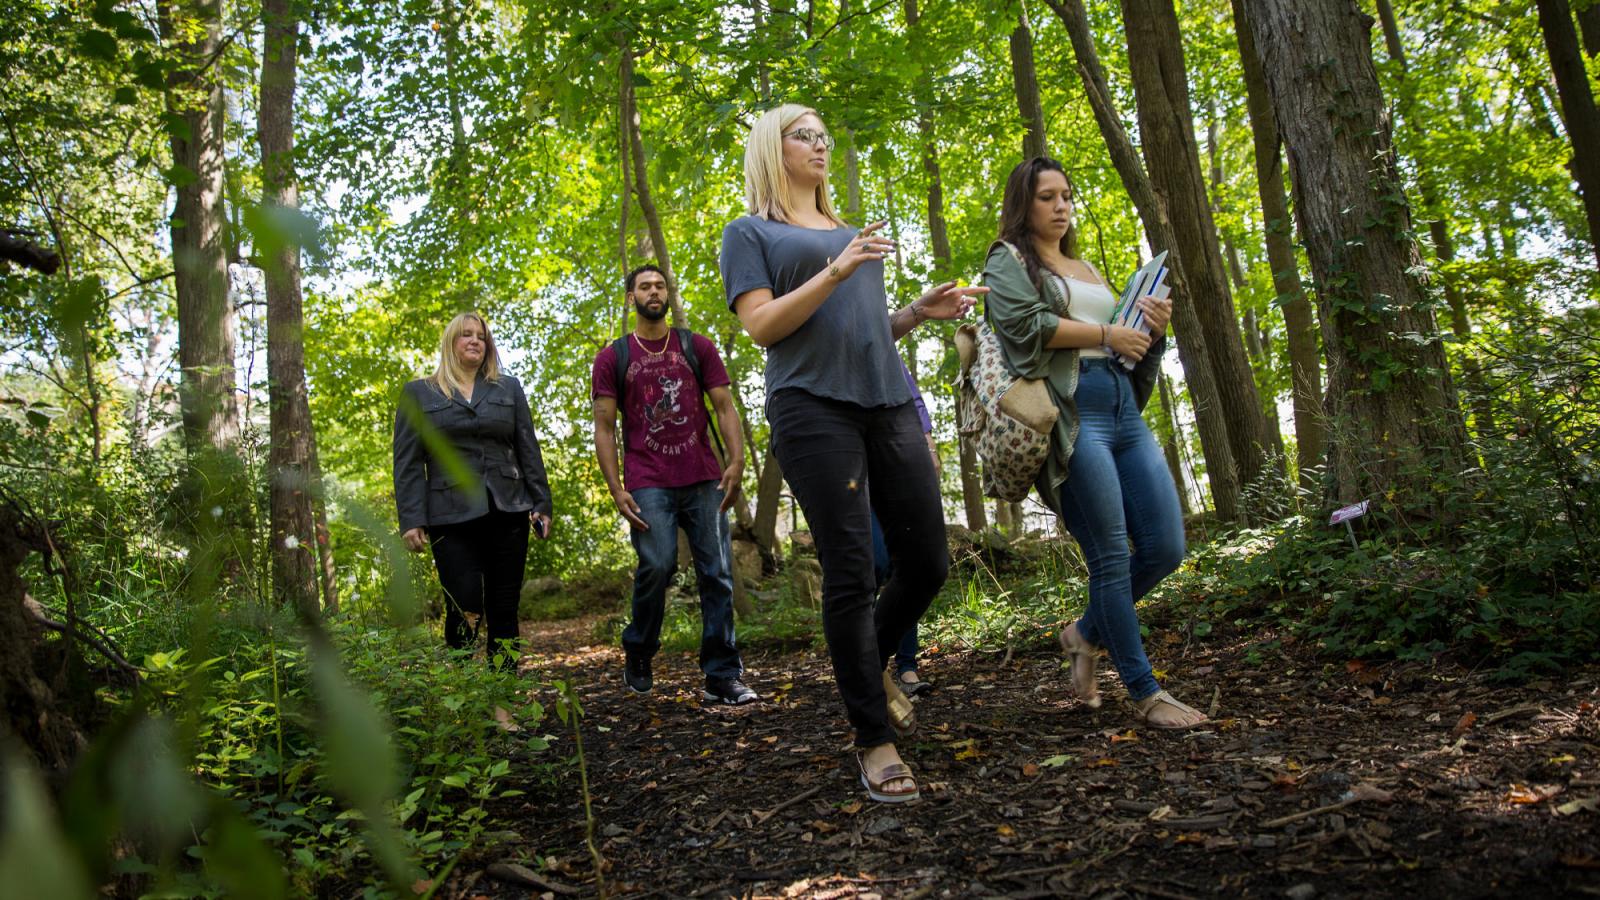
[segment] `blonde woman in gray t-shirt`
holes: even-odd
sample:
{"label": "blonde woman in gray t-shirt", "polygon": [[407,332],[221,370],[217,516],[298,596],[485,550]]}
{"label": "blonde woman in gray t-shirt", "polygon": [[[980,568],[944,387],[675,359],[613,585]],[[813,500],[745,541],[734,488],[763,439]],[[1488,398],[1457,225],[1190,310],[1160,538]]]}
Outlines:
{"label": "blonde woman in gray t-shirt", "polygon": [[[823,626],[842,699],[855,734],[862,783],[877,802],[903,802],[919,797],[917,783],[893,743],[916,728],[913,707],[886,673],[886,665],[905,631],[922,615],[946,578],[949,562],[937,479],[893,343],[926,319],[959,319],[987,289],[939,284],[906,307],[890,312],[884,287],[884,259],[896,246],[876,222],[856,231],[836,215],[828,195],[828,167],[834,142],[814,109],[787,104],[764,113],[753,126],[745,152],[747,213],[725,227],[720,262],[727,302],[755,343],[767,349],[766,408],[775,454],[812,530],[823,574]],[[870,521],[873,508],[879,512],[894,571],[874,610],[875,582]]]}

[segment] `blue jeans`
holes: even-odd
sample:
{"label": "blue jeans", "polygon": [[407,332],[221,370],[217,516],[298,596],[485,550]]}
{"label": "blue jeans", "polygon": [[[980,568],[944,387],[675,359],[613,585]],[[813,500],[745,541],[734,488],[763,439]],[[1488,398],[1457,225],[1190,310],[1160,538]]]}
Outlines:
{"label": "blue jeans", "polygon": [[[874,563],[874,572],[879,590],[890,580],[893,570],[887,545],[878,516],[874,512],[871,519]],[[897,673],[917,670],[916,659],[919,651],[917,623],[913,622],[900,641],[895,655],[896,669]]]}
{"label": "blue jeans", "polygon": [[640,509],[640,517],[650,526],[648,531],[631,529],[631,538],[638,557],[632,601],[632,618],[621,639],[626,653],[652,658],[658,650],[665,607],[665,594],[676,568],[678,528],[686,532],[696,569],[702,619],[700,665],[708,679],[728,679],[742,676],[742,665],[736,646],[732,596],[730,533],[726,515],[719,510],[723,497],[717,481],[707,481],[679,488],[644,488],[631,492]]}
{"label": "blue jeans", "polygon": [[1078,625],[1080,634],[1093,645],[1105,647],[1132,700],[1140,700],[1160,690],[1143,645],[1134,604],[1181,563],[1186,549],[1179,498],[1163,457],[1138,408],[1127,374],[1117,365],[1100,358],[1080,361],[1080,379],[1075,398],[1080,424],[1066,482],[1059,488],[1063,522],[1082,548],[1089,575],[1089,603]]}

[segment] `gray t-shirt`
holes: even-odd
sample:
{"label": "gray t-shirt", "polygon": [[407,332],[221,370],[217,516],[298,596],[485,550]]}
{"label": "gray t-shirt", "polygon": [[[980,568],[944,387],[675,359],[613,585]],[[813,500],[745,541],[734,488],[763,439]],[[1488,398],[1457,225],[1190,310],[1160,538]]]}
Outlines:
{"label": "gray t-shirt", "polygon": [[[911,400],[890,328],[882,261],[864,261],[849,278],[838,284],[818,309],[795,332],[768,348],[765,372],[768,397],[783,388],[798,388],[816,396],[845,401],[865,407],[899,406]],[[847,226],[820,231],[746,215],[730,223],[724,230],[720,265],[727,303],[732,310],[735,298],[749,291],[767,287],[778,298],[792,291],[826,268],[829,260],[841,254],[858,230]]]}

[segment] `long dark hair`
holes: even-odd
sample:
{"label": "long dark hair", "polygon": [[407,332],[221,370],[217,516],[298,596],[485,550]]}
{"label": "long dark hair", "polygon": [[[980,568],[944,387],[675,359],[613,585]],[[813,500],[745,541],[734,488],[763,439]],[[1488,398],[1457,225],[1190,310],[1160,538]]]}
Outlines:
{"label": "long dark hair", "polygon": [[[1060,172],[1067,181],[1069,191],[1073,190],[1070,177],[1059,162],[1047,156],[1037,156],[1019,163],[1010,173],[1005,184],[1000,220],[999,239],[1012,244],[1020,253],[1031,281],[1043,293],[1041,273],[1042,265],[1034,245],[1028,223],[1030,210],[1039,177],[1043,171]],[[1064,255],[1067,251],[1067,236],[1063,235],[1060,246]]]}

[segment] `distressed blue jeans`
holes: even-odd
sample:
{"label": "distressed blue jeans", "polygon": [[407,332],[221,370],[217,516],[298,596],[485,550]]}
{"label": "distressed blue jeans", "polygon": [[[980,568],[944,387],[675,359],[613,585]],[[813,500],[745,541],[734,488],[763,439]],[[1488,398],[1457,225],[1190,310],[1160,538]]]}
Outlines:
{"label": "distressed blue jeans", "polygon": [[658,651],[665,608],[665,595],[677,565],[677,533],[680,526],[686,534],[696,570],[702,618],[700,665],[708,679],[739,678],[743,669],[736,645],[732,590],[730,533],[726,514],[719,510],[723,497],[717,481],[708,481],[678,488],[643,488],[630,492],[640,508],[640,516],[650,527],[647,532],[631,528],[631,537],[638,559],[632,601],[631,621],[621,637],[625,652],[651,658]]}
{"label": "distressed blue jeans", "polygon": [[1066,481],[1059,490],[1063,522],[1082,548],[1089,575],[1089,603],[1078,625],[1080,634],[1093,645],[1105,647],[1131,699],[1140,700],[1160,690],[1143,645],[1134,604],[1180,565],[1186,549],[1179,498],[1159,447],[1140,414],[1128,376],[1120,366],[1102,357],[1080,360],[1080,379],[1075,397],[1080,426]]}

